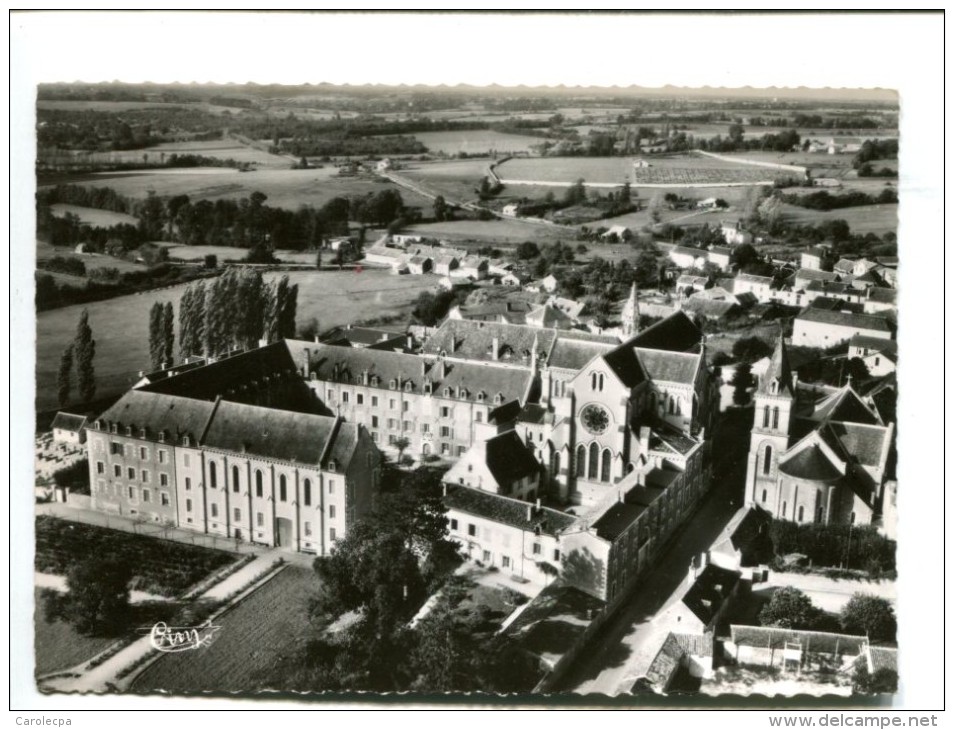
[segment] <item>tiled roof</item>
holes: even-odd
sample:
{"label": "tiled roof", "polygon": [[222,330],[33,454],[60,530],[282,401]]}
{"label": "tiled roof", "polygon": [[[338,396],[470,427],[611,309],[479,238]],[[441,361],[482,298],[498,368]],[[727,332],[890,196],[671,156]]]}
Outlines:
{"label": "tiled roof", "polygon": [[123,436],[126,427],[132,427],[134,436],[138,437],[140,429],[145,429],[147,438],[156,440],[162,431],[170,442],[178,441],[183,436],[188,436],[196,442],[200,439],[213,412],[214,404],[209,401],[151,392],[140,389],[129,391],[112,406],[99,416],[104,431],[108,431],[113,424],[117,425],[118,433]]}
{"label": "tiled roof", "polygon": [[606,353],[613,349],[616,343],[595,342],[562,336],[562,331],[550,351],[547,361],[547,366],[574,371],[580,370],[595,357]]}
{"label": "tiled roof", "polygon": [[358,327],[340,327],[333,330],[322,337],[322,342],[328,344],[335,344],[342,341],[370,346],[377,343],[404,337],[400,334],[376,328]]}
{"label": "tiled roof", "polygon": [[712,254],[723,256],[730,256],[732,252],[732,248],[725,246],[711,246],[709,250],[710,254],[710,259]]}
{"label": "tiled roof", "polygon": [[647,506],[634,503],[622,502],[616,502],[597,520],[592,524],[599,537],[611,542],[618,537],[635,522],[638,517],[646,510]]}
{"label": "tiled roof", "polygon": [[685,655],[685,652],[673,634],[669,633],[663,643],[646,672],[645,677],[646,681],[657,691],[665,691],[674,676],[679,669],[682,660]]}
{"label": "tiled roof", "polygon": [[761,284],[766,284],[770,285],[773,281],[772,277],[763,276],[743,273],[740,273],[735,277],[737,281],[749,282]]}
{"label": "tiled roof", "polygon": [[637,347],[635,351],[641,363],[652,380],[689,384],[694,383],[700,364],[701,355],[697,353],[667,352],[663,351],[646,349]]}
{"label": "tiled roof", "polygon": [[815,407],[811,417],[817,421],[838,421],[874,425],[879,423],[877,416],[864,402],[849,384],[845,386],[824,400]]}
{"label": "tiled roof", "polygon": [[796,320],[863,329],[878,331],[891,332],[891,328],[886,319],[880,316],[828,310],[815,307],[808,307],[797,316]]}
{"label": "tiled roof", "polygon": [[889,429],[883,426],[830,422],[826,426],[838,439],[845,451],[859,463],[866,466],[878,466],[882,464],[890,445],[888,437]]}
{"label": "tiled roof", "polygon": [[840,278],[837,273],[813,269],[802,268],[795,272],[795,278],[804,280],[815,281],[837,282]]}
{"label": "tiled roof", "polygon": [[867,299],[874,302],[888,304],[896,304],[897,298],[897,290],[889,287],[871,287],[867,293]]}
{"label": "tiled roof", "polygon": [[448,485],[444,503],[449,510],[455,510],[491,520],[527,531],[533,531],[538,528],[543,533],[555,536],[575,523],[577,518],[571,515],[547,508],[537,509],[533,504],[473,488],[456,485]]}
{"label": "tiled roof", "polygon": [[791,477],[819,481],[830,481],[840,478],[842,474],[819,446],[813,444],[803,448],[791,457],[787,456],[780,462],[779,467],[782,472]]}
{"label": "tiled roof", "polygon": [[546,422],[549,412],[545,407],[539,404],[531,403],[527,403],[523,408],[518,415],[517,420],[522,423],[538,424],[542,424]]}
{"label": "tiled roof", "polygon": [[833,282],[813,280],[805,287],[805,292],[813,292],[817,291],[832,294],[842,294],[850,289],[849,285],[841,282]]}
{"label": "tiled roof", "polygon": [[641,332],[620,347],[628,346],[675,352],[690,352],[697,348],[702,336],[702,332],[685,313],[676,312]]}
{"label": "tiled roof", "polygon": [[[512,400],[489,411],[487,422],[500,425],[515,421],[519,416],[521,412],[521,403],[517,400]],[[527,404],[528,408],[536,404]]]}
{"label": "tiled roof", "polygon": [[682,308],[687,311],[691,311],[702,316],[713,317],[721,317],[725,316],[737,308],[737,304],[731,301],[724,301],[701,298],[691,298],[683,303]]}
{"label": "tiled roof", "polygon": [[787,643],[800,642],[805,650],[821,653],[838,653],[848,655],[859,655],[868,643],[867,637],[823,632],[796,630],[773,627],[732,624],[730,628],[732,642],[737,645],[776,649],[784,649]]}
{"label": "tiled roof", "polygon": [[857,334],[849,340],[849,347],[854,347],[872,350],[880,353],[893,354],[897,354],[897,342],[893,340]]}
{"label": "tiled roof", "polygon": [[478,322],[467,320],[447,319],[427,340],[422,349],[423,354],[437,355],[443,352],[449,357],[489,361],[493,361],[492,346],[495,337],[498,342],[499,361],[529,365],[531,352],[535,342],[539,356],[548,351],[557,335],[552,329],[541,328],[493,322]]}
{"label": "tiled roof", "polygon": [[691,255],[695,257],[700,257],[705,258],[707,254],[707,251],[701,249],[677,245],[669,252],[672,254],[676,254]]}
{"label": "tiled roof", "polygon": [[444,388],[450,388],[450,397],[476,402],[478,392],[484,393],[484,402],[492,405],[497,394],[502,396],[502,403],[514,400],[523,400],[534,377],[528,368],[500,367],[478,362],[449,362],[439,363],[427,360],[416,355],[366,348],[344,348],[314,344],[310,353],[311,367],[320,381],[362,384],[364,372],[368,372],[368,385],[389,391],[393,380],[396,390],[405,391],[407,382],[411,384],[409,391],[419,395],[424,392],[425,381],[431,382],[434,396],[443,397]]}
{"label": "tiled roof", "polygon": [[491,473],[498,484],[507,484],[519,479],[539,473],[541,467],[530,451],[515,431],[508,431],[490,438],[486,443],[486,464]]}
{"label": "tiled roof", "polygon": [[81,415],[71,414],[63,412],[58,412],[55,417],[51,425],[51,429],[59,429],[74,432],[80,432],[86,423],[86,417]]}
{"label": "tiled roof", "polygon": [[542,305],[526,314],[525,319],[527,323],[537,327],[546,328],[570,328],[574,322],[568,315],[556,308],[546,305]]}

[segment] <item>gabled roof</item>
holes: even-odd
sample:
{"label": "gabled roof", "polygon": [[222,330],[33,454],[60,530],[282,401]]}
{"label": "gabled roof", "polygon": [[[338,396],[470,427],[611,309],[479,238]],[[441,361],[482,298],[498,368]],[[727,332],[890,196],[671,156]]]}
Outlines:
{"label": "gabled roof", "polygon": [[626,502],[616,502],[595,521],[592,526],[596,531],[598,537],[611,542],[621,535],[646,509],[645,505]]}
{"label": "gabled roof", "polygon": [[854,390],[849,383],[838,391],[816,405],[811,417],[815,421],[835,421],[873,425],[881,425],[878,417]]}
{"label": "gabled roof", "polygon": [[519,479],[538,474],[540,470],[540,466],[531,452],[515,431],[511,430],[494,436],[486,442],[486,464],[492,475],[498,484],[508,484]]}
{"label": "gabled roof", "polygon": [[702,337],[702,331],[683,312],[676,312],[634,336],[620,347],[630,346],[648,349],[664,350],[672,352],[689,352],[697,348]]}
{"label": "gabled roof", "polygon": [[[655,353],[683,353],[696,352],[702,336],[701,330],[682,312],[678,311],[633,337],[605,355],[603,360],[627,387],[634,387],[651,376],[660,379],[681,378],[672,382],[687,382],[690,358],[669,358]],[[648,357],[647,362],[655,368],[660,375],[651,375],[648,371],[648,365],[642,361],[644,354]],[[693,380],[699,360],[698,356],[692,361],[692,374]]]}
{"label": "gabled roof", "polygon": [[697,258],[706,258],[707,254],[706,250],[678,245],[676,245],[671,249],[670,254],[675,254],[690,255]]}
{"label": "gabled roof", "polygon": [[870,301],[887,304],[896,304],[897,300],[897,290],[889,287],[876,287],[868,288],[866,298]]}
{"label": "gabled roof", "polygon": [[826,324],[836,326],[864,329],[875,331],[891,332],[891,328],[888,322],[884,317],[873,315],[828,310],[813,306],[805,309],[797,315],[796,320]]}
{"label": "gabled roof", "polygon": [[550,367],[575,371],[581,369],[594,358],[612,350],[619,343],[597,342],[577,339],[573,337],[564,337],[562,330],[551,348],[546,364]]}
{"label": "gabled roof", "polygon": [[842,473],[831,460],[822,448],[814,443],[799,450],[792,455],[783,457],[779,464],[779,469],[786,475],[797,478],[818,481],[831,481],[841,477]]}
{"label": "gabled roof", "polygon": [[71,414],[63,412],[58,412],[55,417],[51,425],[51,429],[59,429],[74,432],[78,432],[82,430],[86,423],[86,417],[81,415]]}
{"label": "gabled roof", "polygon": [[634,348],[639,360],[649,377],[654,380],[686,384],[694,384],[701,359],[701,355],[697,353],[684,353],[670,352],[640,348]]}
{"label": "gabled roof", "polygon": [[526,323],[536,327],[547,328],[567,329],[572,326],[573,320],[568,315],[556,308],[548,305],[541,305],[525,315]]}
{"label": "gabled roof", "polygon": [[141,429],[145,429],[147,438],[156,440],[159,434],[164,432],[167,438],[173,442],[186,435],[197,442],[201,437],[214,409],[214,404],[209,401],[151,392],[140,389],[129,391],[112,406],[98,417],[107,432],[114,423],[122,436],[126,427],[131,427],[137,438]]}
{"label": "gabled roof", "polygon": [[736,281],[749,282],[754,283],[771,285],[774,280],[772,277],[751,274],[741,273],[735,277]]}
{"label": "gabled roof", "polygon": [[847,423],[831,422],[826,426],[839,441],[844,450],[858,463],[865,466],[876,467],[884,463],[886,453],[890,446],[890,429],[882,426]]}
{"label": "gabled roof", "polygon": [[542,534],[556,535],[573,525],[577,520],[575,516],[547,508],[537,509],[533,504],[473,488],[456,485],[448,485],[446,494],[443,500],[446,508],[485,518],[527,531],[533,531],[538,528]]}
{"label": "gabled roof", "polygon": [[881,353],[894,355],[897,354],[897,341],[858,334],[856,334],[849,340],[849,347],[855,347],[870,350]]}
{"label": "gabled roof", "polygon": [[800,268],[794,275],[796,279],[812,281],[817,281],[836,282],[840,280],[839,275],[833,272],[829,272],[821,270],[804,268]]}
{"label": "gabled roof", "polygon": [[538,354],[547,352],[557,335],[552,329],[495,322],[481,322],[466,320],[446,319],[424,344],[421,352],[428,355],[438,355],[443,352],[449,357],[476,360],[493,361],[492,347],[495,337],[498,342],[499,361],[529,364],[529,357],[536,341]]}

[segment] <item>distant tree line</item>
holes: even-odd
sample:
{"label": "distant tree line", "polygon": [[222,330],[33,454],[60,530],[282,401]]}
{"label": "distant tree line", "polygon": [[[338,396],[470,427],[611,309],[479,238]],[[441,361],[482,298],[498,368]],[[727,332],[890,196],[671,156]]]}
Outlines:
{"label": "distant tree line", "polygon": [[897,191],[892,187],[886,187],[876,196],[869,195],[860,191],[853,191],[834,195],[825,190],[818,191],[804,195],[792,194],[780,196],[783,202],[805,208],[823,211],[878,204],[889,204],[898,202]]}

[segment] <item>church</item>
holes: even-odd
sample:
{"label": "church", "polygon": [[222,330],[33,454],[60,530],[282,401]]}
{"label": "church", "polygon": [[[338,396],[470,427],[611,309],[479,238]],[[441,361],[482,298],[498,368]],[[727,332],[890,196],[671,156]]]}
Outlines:
{"label": "church", "polygon": [[894,424],[883,420],[878,409],[852,387],[850,379],[842,388],[799,387],[797,376],[791,369],[784,341],[780,335],[769,366],[759,381],[754,398],[755,415],[747,467],[746,502],[767,509],[775,518],[802,523],[880,525],[886,495],[894,494]]}

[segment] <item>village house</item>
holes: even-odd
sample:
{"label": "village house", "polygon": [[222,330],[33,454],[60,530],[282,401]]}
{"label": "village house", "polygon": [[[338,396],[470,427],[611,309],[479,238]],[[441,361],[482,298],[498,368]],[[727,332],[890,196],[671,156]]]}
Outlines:
{"label": "village house", "polygon": [[773,281],[772,277],[741,273],[734,277],[733,292],[736,296],[748,293],[752,294],[762,303],[768,302],[772,300],[774,295],[773,290]]}
{"label": "village house", "polygon": [[459,267],[449,273],[455,277],[465,277],[474,281],[478,281],[488,278],[489,263],[487,259],[477,256],[466,256],[460,260]]}
{"label": "village house", "polygon": [[600,235],[600,239],[607,240],[626,241],[633,236],[630,228],[620,225],[614,225]]}
{"label": "village house", "polygon": [[85,416],[62,412],[58,412],[54,418],[51,428],[54,443],[73,445],[77,446],[86,442],[86,436],[85,429],[87,420]]}
{"label": "village house", "polygon": [[848,358],[859,358],[863,360],[870,374],[876,378],[896,371],[897,363],[897,341],[861,335],[855,335],[849,341]]}
{"label": "village house", "polygon": [[521,287],[525,285],[530,279],[529,275],[522,271],[512,271],[505,274],[501,277],[501,284],[506,286]]}
{"label": "village house", "polygon": [[452,255],[443,255],[436,258],[434,262],[434,273],[440,276],[450,276],[453,271],[459,267],[460,263],[458,259]]}
{"label": "village house", "polygon": [[416,255],[408,258],[406,262],[410,274],[419,275],[430,273],[433,265],[433,260],[428,256],[420,255]]}
{"label": "village house", "polygon": [[896,311],[897,305],[897,290],[892,288],[884,287],[871,287],[866,290],[861,298],[863,305],[864,312],[868,314],[876,314],[884,312]]}
{"label": "village house", "polygon": [[546,304],[557,309],[569,317],[572,321],[578,321],[581,317],[587,313],[588,306],[586,302],[578,301],[567,298],[559,297],[554,295],[548,298]]}
{"label": "village house", "polygon": [[840,282],[841,278],[837,273],[823,271],[819,269],[805,268],[804,267],[795,272],[793,280],[794,288],[803,290],[810,284],[817,281],[821,282],[832,283]]}
{"label": "village house", "polygon": [[559,282],[554,275],[550,274],[542,279],[541,284],[542,289],[548,293],[552,293],[556,291],[559,286]]}
{"label": "village house", "polygon": [[720,225],[720,231],[728,245],[739,245],[752,243],[753,238],[752,234],[744,230],[741,221],[737,221],[733,223],[728,223],[722,222]]}
{"label": "village house", "polygon": [[709,284],[709,278],[702,276],[698,276],[687,274],[683,274],[677,280],[674,287],[676,294],[685,295],[704,290]]}
{"label": "village house", "polygon": [[815,306],[808,306],[794,319],[792,343],[797,346],[808,347],[829,348],[842,343],[859,334],[882,339],[893,339],[893,330],[887,319],[881,316],[870,314],[860,314],[849,311],[825,309]]}
{"label": "village house", "polygon": [[674,265],[682,269],[692,269],[690,268],[702,269],[708,259],[708,252],[704,250],[695,248],[677,245],[672,248],[669,253],[669,258]]}
{"label": "village house", "polygon": [[823,262],[827,255],[826,250],[819,247],[812,247],[800,253],[800,266],[802,269],[817,270],[821,270]]}
{"label": "village house", "polygon": [[718,267],[721,271],[726,272],[731,271],[731,261],[732,249],[725,246],[711,246],[708,252],[708,262]]}

